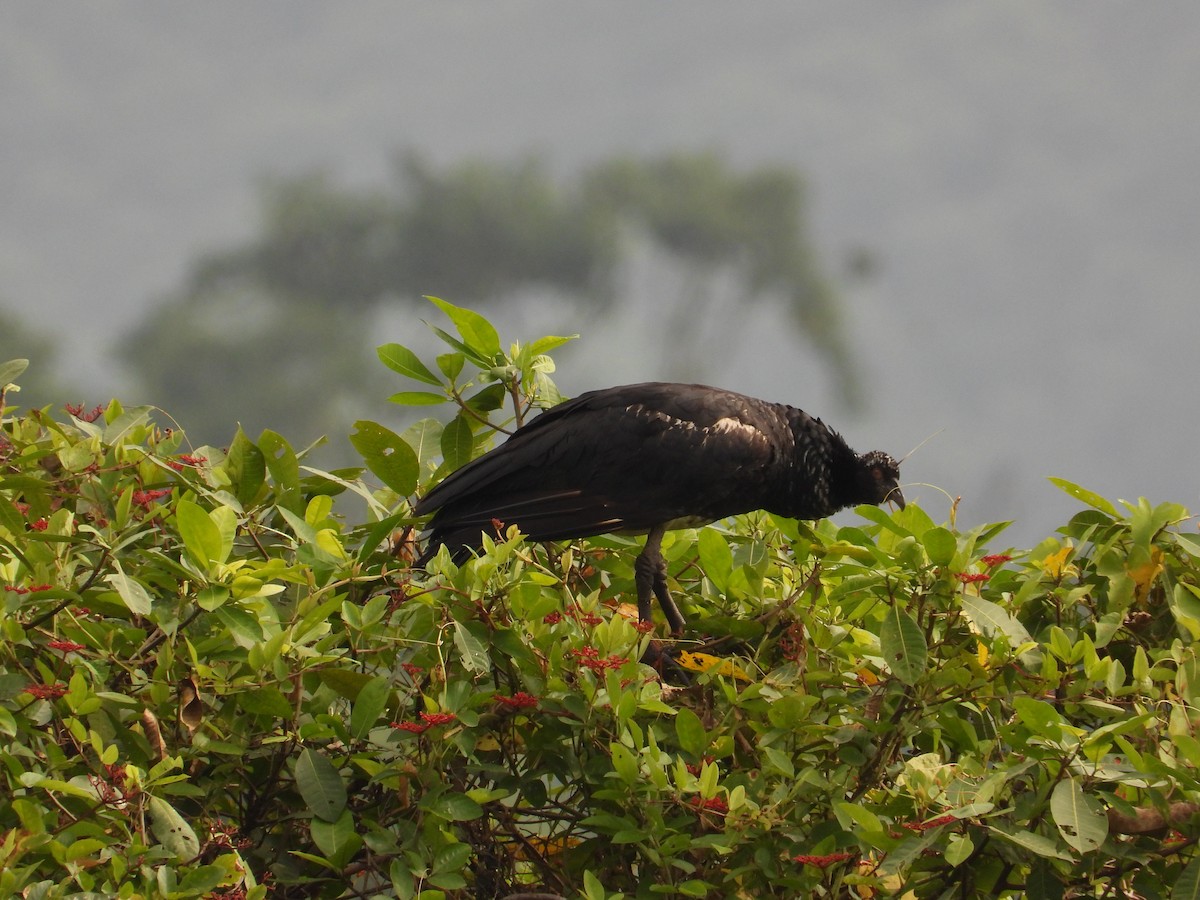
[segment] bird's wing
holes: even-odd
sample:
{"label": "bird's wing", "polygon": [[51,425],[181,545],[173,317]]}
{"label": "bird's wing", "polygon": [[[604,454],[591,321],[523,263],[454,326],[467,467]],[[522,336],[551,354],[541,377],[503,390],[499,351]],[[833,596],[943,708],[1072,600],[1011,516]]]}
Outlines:
{"label": "bird's wing", "polygon": [[498,447],[452,474],[417,503],[417,515],[437,510],[431,524],[434,538],[464,529],[490,529],[494,521],[517,525],[534,539],[585,536],[620,530],[643,531],[663,522],[689,517],[708,520],[759,507],[765,486],[757,476],[790,433],[772,406],[735,393],[700,386],[645,384],[591,392],[543,413]]}

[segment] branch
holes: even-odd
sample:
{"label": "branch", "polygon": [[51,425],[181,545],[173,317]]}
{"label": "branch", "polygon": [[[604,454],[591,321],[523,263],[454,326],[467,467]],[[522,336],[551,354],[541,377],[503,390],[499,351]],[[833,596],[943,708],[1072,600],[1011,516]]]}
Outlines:
{"label": "branch", "polygon": [[1125,813],[1112,808],[1107,810],[1107,815],[1110,833],[1127,834],[1147,834],[1185,825],[1200,812],[1200,803],[1180,801],[1170,804],[1165,812],[1155,807],[1139,807],[1134,809],[1132,813]]}

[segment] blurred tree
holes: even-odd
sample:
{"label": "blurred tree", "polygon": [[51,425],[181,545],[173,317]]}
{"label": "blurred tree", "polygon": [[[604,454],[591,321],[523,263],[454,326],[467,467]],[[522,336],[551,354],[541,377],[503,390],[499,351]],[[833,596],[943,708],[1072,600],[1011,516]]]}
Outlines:
{"label": "blurred tree", "polygon": [[[261,234],[245,245],[210,254],[197,261],[186,284],[122,343],[123,361],[136,377],[189,426],[193,440],[225,440],[235,418],[251,431],[268,424],[301,441],[348,430],[357,397],[378,397],[367,386],[375,373],[371,329],[385,304],[414,304],[428,292],[464,305],[513,303],[525,291],[541,287],[593,314],[615,314],[617,277],[632,245],[645,240],[682,272],[678,297],[668,299],[667,368],[672,377],[702,378],[696,362],[720,353],[719,347],[699,347],[706,338],[728,342],[748,302],[776,302],[827,359],[844,400],[855,401],[856,389],[833,292],[819,268],[803,227],[804,201],[801,179],[791,170],[768,166],[739,174],[718,156],[682,154],[651,160],[625,158],[603,162],[562,184],[534,159],[505,164],[471,161],[438,170],[411,153],[398,158],[394,183],[377,190],[350,190],[321,173],[264,182]],[[738,306],[722,306],[717,286],[732,281],[741,294]]]}
{"label": "blurred tree", "polygon": [[[831,363],[843,400],[849,405],[858,404],[858,387],[842,332],[836,296],[816,259],[804,227],[803,183],[794,170],[767,166],[739,175],[717,155],[679,155],[648,161],[626,158],[600,164],[583,177],[589,209],[608,210],[646,232],[654,243],[682,262],[686,275],[671,314],[670,346],[686,358],[671,361],[681,378],[696,378],[687,365],[711,357],[745,321],[747,304],[770,300],[783,308],[799,332],[807,335]],[[731,281],[743,290],[737,306],[715,292]],[[719,327],[709,329],[717,346],[696,349],[715,318]],[[733,278],[717,278],[722,272]],[[721,316],[722,305],[730,312]]]}

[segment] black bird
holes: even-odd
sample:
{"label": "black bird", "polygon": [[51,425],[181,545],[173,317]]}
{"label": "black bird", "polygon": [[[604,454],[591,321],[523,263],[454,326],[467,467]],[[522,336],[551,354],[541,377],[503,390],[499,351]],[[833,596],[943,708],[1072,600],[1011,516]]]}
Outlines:
{"label": "black bird", "polygon": [[819,519],[851,505],[891,501],[903,508],[897,461],[882,451],[857,455],[835,431],[801,410],[709,386],[667,383],[644,383],[591,391],[547,410],[516,431],[504,443],[452,473],[415,504],[415,515],[432,513],[426,549],[416,564],[423,567],[444,544],[459,563],[480,547],[483,533],[496,536],[513,523],[531,540],[541,541],[587,537],[610,532],[648,533],[645,547],[634,563],[640,620],[651,620],[651,595],[656,595],[673,632],[682,632],[684,620],[668,591],[660,544],[667,529],[696,526],[757,509],[797,519]]}

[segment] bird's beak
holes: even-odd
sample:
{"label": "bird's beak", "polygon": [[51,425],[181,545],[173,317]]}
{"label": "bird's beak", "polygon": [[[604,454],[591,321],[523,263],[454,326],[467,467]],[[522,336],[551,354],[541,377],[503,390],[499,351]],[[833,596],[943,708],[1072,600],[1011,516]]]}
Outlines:
{"label": "bird's beak", "polygon": [[902,511],[905,507],[905,500],[899,487],[895,485],[889,492],[885,498],[886,503],[887,502],[895,503],[897,507]]}

